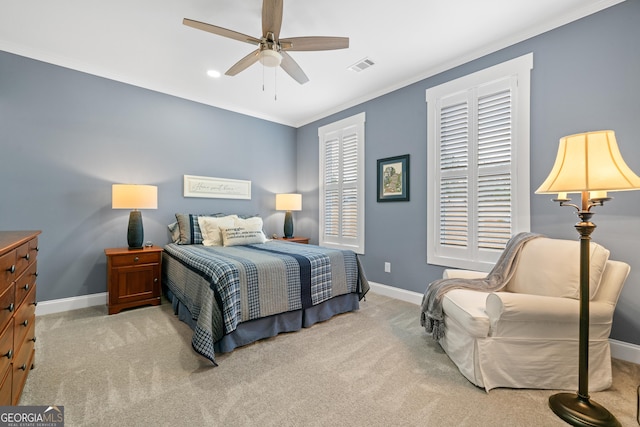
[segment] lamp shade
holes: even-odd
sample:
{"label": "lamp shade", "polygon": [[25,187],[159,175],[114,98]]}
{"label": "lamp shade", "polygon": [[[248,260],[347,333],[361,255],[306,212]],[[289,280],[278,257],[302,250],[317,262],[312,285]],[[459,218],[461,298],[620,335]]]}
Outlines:
{"label": "lamp shade", "polygon": [[157,209],[157,187],[149,185],[119,184],[114,184],[112,187],[112,209]]}
{"label": "lamp shade", "polygon": [[546,179],[535,193],[574,193],[587,191],[591,192],[620,191],[640,189],[640,178],[627,165],[622,157],[617,144],[614,131],[609,130],[583,133],[567,136],[560,139],[558,151],[554,166]]}
{"label": "lamp shade", "polygon": [[283,211],[299,211],[302,209],[301,194],[296,194],[291,193],[287,194],[276,194],[276,210]]}

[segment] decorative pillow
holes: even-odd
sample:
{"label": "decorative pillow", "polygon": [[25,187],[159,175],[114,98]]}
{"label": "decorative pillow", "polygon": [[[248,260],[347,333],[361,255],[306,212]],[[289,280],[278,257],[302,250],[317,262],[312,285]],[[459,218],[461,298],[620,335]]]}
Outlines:
{"label": "decorative pillow", "polygon": [[196,244],[202,244],[202,235],[197,218],[201,216],[220,217],[226,216],[226,214],[219,213],[213,214],[186,214],[176,213],[175,215],[178,223],[180,238],[176,243],[181,245]]}
{"label": "decorative pillow", "polygon": [[[511,292],[578,299],[580,298],[579,268],[580,258],[580,241],[545,238],[537,238],[526,243],[521,252],[515,274],[505,289]],[[590,242],[590,268],[589,299],[593,298],[599,286],[601,277],[610,253],[607,249],[596,243]]]}
{"label": "decorative pillow", "polygon": [[203,238],[202,244],[205,246],[222,246],[222,238],[220,229],[221,227],[228,228],[234,227],[234,220],[239,217],[236,215],[229,215],[222,217],[215,217],[201,216],[197,218],[198,222]]}
{"label": "decorative pillow", "polygon": [[224,246],[228,247],[229,246],[265,243],[267,239],[261,229],[259,230],[253,229],[249,229],[245,227],[237,227],[227,228],[221,227],[220,229]]}
{"label": "decorative pillow", "polygon": [[180,234],[179,227],[177,222],[174,222],[170,224],[169,223],[168,228],[171,236],[171,240],[173,243],[177,243],[180,239]]}

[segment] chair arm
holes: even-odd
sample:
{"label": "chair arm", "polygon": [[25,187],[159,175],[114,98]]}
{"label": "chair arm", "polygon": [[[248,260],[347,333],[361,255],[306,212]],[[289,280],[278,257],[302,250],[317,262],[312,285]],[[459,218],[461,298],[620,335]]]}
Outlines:
{"label": "chair arm", "polygon": [[468,270],[450,269],[446,269],[443,273],[443,278],[447,279],[448,278],[459,278],[468,279],[483,278],[487,276],[486,272]]}
{"label": "chair arm", "polygon": [[[488,295],[486,302],[486,312],[492,325],[500,321],[521,322],[541,322],[576,323],[579,319],[579,307],[580,301],[576,299],[504,292],[496,292]],[[614,306],[605,302],[591,301],[589,306],[590,316],[590,324],[605,324],[611,322],[614,310]]]}

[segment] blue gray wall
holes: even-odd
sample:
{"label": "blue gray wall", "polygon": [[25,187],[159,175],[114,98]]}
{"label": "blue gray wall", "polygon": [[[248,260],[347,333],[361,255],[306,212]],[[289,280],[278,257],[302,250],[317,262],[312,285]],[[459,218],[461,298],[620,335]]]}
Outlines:
{"label": "blue gray wall", "polygon": [[[106,292],[106,266],[104,247],[126,247],[128,210],[111,210],[111,184],[116,183],[136,183],[158,185],[158,209],[142,211],[146,239],[162,245],[168,241],[167,224],[175,220],[174,213],[223,212],[263,215],[268,233],[282,232],[283,214],[274,213],[275,193],[295,191],[296,153],[295,129],[13,55],[0,51],[0,230],[33,229],[43,230],[40,239],[38,299],[42,301]],[[183,178],[184,174],[248,180],[252,180],[252,200],[183,198]]]}
{"label": "blue gray wall", "polygon": [[[304,194],[305,210],[297,219],[297,231],[317,237],[318,175],[317,127],[362,112],[366,112],[366,233],[366,253],[362,258],[369,280],[422,293],[429,282],[441,277],[442,268],[426,264],[427,178],[425,89],[530,52],[534,54],[531,89],[531,230],[556,238],[578,239],[572,224],[578,221],[572,210],[550,202],[550,196],[532,194],[550,171],[557,151],[558,140],[563,136],[590,130],[614,129],[621,151],[631,169],[640,174],[640,46],[640,1],[625,2],[580,20],[331,116],[298,129],[298,187]],[[612,337],[625,342],[640,344],[640,202],[640,191],[614,193],[614,200],[595,210],[594,222],[598,225],[592,239],[611,249],[611,258],[628,262],[632,270],[616,310]],[[411,198],[410,202],[376,203],[376,159],[403,154],[411,155]],[[391,262],[391,273],[384,273],[384,262]]]}

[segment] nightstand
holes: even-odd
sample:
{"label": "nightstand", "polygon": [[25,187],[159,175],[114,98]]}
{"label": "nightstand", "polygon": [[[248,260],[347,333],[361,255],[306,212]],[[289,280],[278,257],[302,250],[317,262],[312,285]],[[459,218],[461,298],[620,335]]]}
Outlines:
{"label": "nightstand", "polygon": [[290,238],[282,237],[277,237],[276,240],[281,240],[291,242],[304,244],[308,244],[310,239],[311,238],[305,237],[295,236]]}
{"label": "nightstand", "polygon": [[123,309],[147,305],[159,305],[161,301],[161,264],[163,248],[156,246],[132,250],[125,248],[110,248],[104,250],[107,260],[108,315],[118,313]]}

